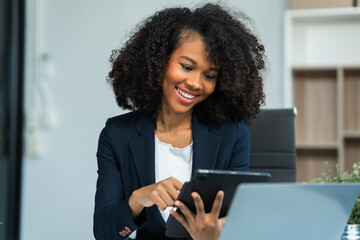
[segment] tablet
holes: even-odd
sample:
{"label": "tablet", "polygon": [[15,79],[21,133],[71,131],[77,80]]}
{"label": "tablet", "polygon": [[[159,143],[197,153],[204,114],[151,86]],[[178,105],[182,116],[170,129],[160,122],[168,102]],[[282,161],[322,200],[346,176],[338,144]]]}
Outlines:
{"label": "tablet", "polygon": [[[197,169],[193,174],[190,181],[185,183],[179,194],[178,199],[188,206],[191,211],[196,212],[196,208],[191,194],[193,192],[198,192],[203,200],[206,214],[211,211],[212,205],[218,191],[223,189],[224,193],[224,197],[222,207],[220,213],[220,217],[226,216],[229,207],[236,188],[240,183],[269,182],[271,175],[268,173],[247,172],[220,170],[209,170]],[[169,237],[180,238],[187,238],[191,236],[189,234],[186,230],[171,214],[167,221],[165,234]],[[180,212],[179,208],[177,211]]]}

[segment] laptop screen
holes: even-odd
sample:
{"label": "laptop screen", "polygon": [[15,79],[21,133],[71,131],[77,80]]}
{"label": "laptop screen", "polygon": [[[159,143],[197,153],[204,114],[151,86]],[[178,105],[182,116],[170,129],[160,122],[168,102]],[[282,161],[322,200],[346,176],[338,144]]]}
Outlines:
{"label": "laptop screen", "polygon": [[229,210],[228,217],[220,238],[221,240],[234,239],[259,240],[259,239],[294,240],[305,240],[309,239],[324,240],[339,240],[343,232],[356,200],[360,192],[360,184],[314,184],[278,183],[272,184],[240,184],[237,189]]}

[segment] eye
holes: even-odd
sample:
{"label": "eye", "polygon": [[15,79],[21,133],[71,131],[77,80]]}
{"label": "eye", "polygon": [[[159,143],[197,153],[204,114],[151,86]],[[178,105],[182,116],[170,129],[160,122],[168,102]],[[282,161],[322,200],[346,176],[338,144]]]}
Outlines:
{"label": "eye", "polygon": [[192,67],[189,66],[185,64],[181,63],[180,62],[181,67],[186,71],[188,71],[186,72],[192,71]]}
{"label": "eye", "polygon": [[209,80],[213,80],[216,79],[216,76],[211,74],[204,74],[204,77]]}

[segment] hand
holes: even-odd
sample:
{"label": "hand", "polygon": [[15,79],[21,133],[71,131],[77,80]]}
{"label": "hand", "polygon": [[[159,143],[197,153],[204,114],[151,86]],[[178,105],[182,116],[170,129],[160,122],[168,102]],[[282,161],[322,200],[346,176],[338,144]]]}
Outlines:
{"label": "hand", "polygon": [[133,193],[129,199],[129,205],[132,211],[134,219],[138,216],[144,207],[150,207],[154,205],[154,204],[158,205],[161,210],[165,210],[169,206],[174,206],[174,203],[178,196],[183,184],[176,179],[171,177],[161,181],[141,188],[133,192]]}
{"label": "hand", "polygon": [[218,240],[219,237],[225,223],[227,217],[219,218],[220,211],[224,195],[224,191],[219,191],[213,204],[211,212],[207,214],[205,213],[203,201],[198,193],[194,192],[192,194],[196,208],[196,215],[190,210],[180,201],[176,201],[175,204],[182,211],[183,215],[173,210],[169,211],[187,230],[191,236],[195,240]]}

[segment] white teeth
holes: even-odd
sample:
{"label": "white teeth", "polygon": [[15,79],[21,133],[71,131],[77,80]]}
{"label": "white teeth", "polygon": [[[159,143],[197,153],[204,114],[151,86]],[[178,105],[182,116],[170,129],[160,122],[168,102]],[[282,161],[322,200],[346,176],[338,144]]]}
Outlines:
{"label": "white teeth", "polygon": [[177,90],[179,94],[188,99],[194,99],[195,97],[195,95],[191,95],[182,91],[178,88],[175,89]]}

